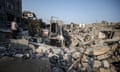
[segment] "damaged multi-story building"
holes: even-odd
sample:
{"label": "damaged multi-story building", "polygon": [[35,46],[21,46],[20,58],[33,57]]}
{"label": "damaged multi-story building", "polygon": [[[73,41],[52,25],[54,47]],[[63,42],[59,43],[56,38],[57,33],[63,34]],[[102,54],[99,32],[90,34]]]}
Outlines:
{"label": "damaged multi-story building", "polygon": [[17,23],[20,24],[21,23],[22,9],[22,0],[0,0],[0,27],[6,27],[10,26],[10,22],[14,19],[12,18],[16,18],[17,19]]}
{"label": "damaged multi-story building", "polygon": [[34,12],[28,11],[23,11],[22,14],[22,20],[21,27],[24,29],[28,29],[28,26],[31,21],[36,20],[37,20],[36,14]]}

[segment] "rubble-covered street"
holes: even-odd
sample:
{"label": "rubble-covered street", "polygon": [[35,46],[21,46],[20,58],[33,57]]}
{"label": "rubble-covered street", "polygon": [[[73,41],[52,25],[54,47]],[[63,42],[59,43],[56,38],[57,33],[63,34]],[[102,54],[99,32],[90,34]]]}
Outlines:
{"label": "rubble-covered street", "polygon": [[[78,25],[73,24],[69,25],[64,25],[63,33],[64,39],[64,46],[58,47],[56,42],[54,45],[49,45],[51,44],[49,40],[49,39],[43,43],[41,38],[39,37],[32,37],[34,38],[28,37],[27,39],[23,38],[17,39],[7,39],[6,37],[6,40],[1,37],[0,48],[0,69],[1,67],[0,72],[9,72],[9,70],[13,69],[12,72],[15,72],[16,70],[17,69],[21,72],[24,68],[26,65],[30,66],[25,69],[26,71],[32,72],[32,70],[36,69],[37,66],[39,66],[43,68],[42,69],[38,68],[40,72],[43,70],[48,70],[50,71],[43,71],[46,72],[90,72],[119,72],[119,65],[116,65],[119,63],[120,59],[120,26],[119,24],[113,25],[97,24],[99,25],[87,25],[84,27]],[[3,69],[5,68],[3,67],[8,66],[8,70]],[[43,64],[36,64],[37,62],[41,63]],[[36,72],[37,72],[37,70],[33,71]],[[48,66],[47,69],[46,68],[47,65]],[[41,66],[45,66],[46,67],[43,67]],[[45,63],[43,62],[44,60],[45,62]],[[21,68],[23,68],[22,69],[18,69]],[[35,68],[34,67],[35,64]]]}
{"label": "rubble-covered street", "polygon": [[33,0],[0,0],[0,72],[120,72],[120,14],[120,0]]}

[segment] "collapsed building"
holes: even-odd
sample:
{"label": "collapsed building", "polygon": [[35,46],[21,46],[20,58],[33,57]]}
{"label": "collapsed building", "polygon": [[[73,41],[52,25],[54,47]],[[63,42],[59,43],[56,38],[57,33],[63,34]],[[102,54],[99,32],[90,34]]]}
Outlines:
{"label": "collapsed building", "polygon": [[[120,61],[120,24],[97,24],[81,25],[81,26],[77,24],[73,24],[69,25],[63,25],[63,30],[64,42],[65,46],[59,47],[41,44],[36,51],[39,54],[41,54],[48,57],[50,62],[51,68],[53,71],[51,72],[55,72],[56,70],[59,72],[115,72],[120,71],[119,68],[119,66],[117,67],[114,66],[114,63],[116,63]],[[55,27],[60,27],[58,26],[53,27],[55,28],[55,36],[52,36],[53,38],[55,37],[55,40],[60,40],[56,38],[58,36],[59,36],[59,28],[57,28]],[[51,41],[52,42],[57,45],[57,42]]]}
{"label": "collapsed building", "polygon": [[[79,63],[79,61],[83,63],[84,64],[81,64],[84,69],[84,66],[86,66],[86,63],[89,63],[90,60],[87,58],[92,58],[93,55],[94,62],[92,64],[92,61],[90,62],[91,64],[93,68],[93,71],[97,72],[101,71],[99,72],[110,72],[110,71],[114,72],[115,71],[111,71],[114,69],[110,68],[110,65],[115,62],[119,62],[120,60],[119,55],[120,57],[120,24],[92,24],[88,25],[90,24],[84,26],[74,25],[76,24],[72,24],[70,25],[66,25],[64,28],[64,29],[69,37],[69,39],[65,41],[69,44],[66,45],[69,45],[70,49],[73,50],[73,57],[77,59],[78,61]],[[82,54],[81,49],[85,49],[85,50]],[[79,58],[82,58],[81,61]],[[73,68],[75,65],[74,63]],[[97,71],[94,70],[95,68]],[[80,55],[83,54],[83,56]],[[113,69],[111,70],[109,69]],[[78,56],[78,59],[77,57]],[[77,62],[76,63],[77,65]]]}
{"label": "collapsed building", "polygon": [[[45,68],[41,68],[42,66],[39,67],[42,69],[38,71],[45,72],[43,71],[50,72],[115,72],[120,71],[119,68],[115,67],[113,64],[120,61],[120,25],[119,23],[117,24],[92,24],[82,25],[74,24],[66,25],[62,25],[63,29],[55,28],[60,26],[54,26],[55,30],[54,28],[53,31],[49,31],[54,33],[49,36],[51,36],[50,39],[53,39],[54,37],[59,40],[59,38],[57,38],[57,36],[62,35],[64,36],[64,40],[63,40],[65,45],[64,47],[60,47],[43,44],[40,43],[40,42],[35,43],[38,44],[37,46],[33,46],[33,45],[31,41],[30,43],[29,40],[24,40],[26,39],[20,40],[22,39],[14,40],[10,40],[10,48],[8,48],[13,50],[8,51],[10,52],[10,57],[21,59],[20,58],[24,59],[22,63],[27,59],[29,63],[26,63],[29,65],[34,58],[41,60],[41,62],[45,60],[47,62],[43,62],[47,64],[44,64],[43,67]],[[1,54],[0,55],[2,55],[0,60],[3,59],[4,54],[5,53]],[[35,38],[37,39],[30,40],[32,41],[39,41],[39,39]],[[32,52],[31,53],[31,49],[28,49],[27,50],[24,48],[32,48]],[[53,21],[52,24],[56,25]],[[57,30],[61,30],[62,31],[55,31]],[[52,42],[55,44],[56,44],[56,42]],[[13,52],[11,53],[10,51],[11,51]],[[48,69],[46,68],[47,66],[48,68]],[[9,55],[8,52],[7,54]],[[19,53],[21,54],[16,54]],[[28,51],[30,50],[30,52]],[[33,51],[34,49],[34,53]],[[32,64],[34,64],[33,62]],[[60,32],[60,35],[59,33]],[[35,44],[34,42],[33,43]]]}

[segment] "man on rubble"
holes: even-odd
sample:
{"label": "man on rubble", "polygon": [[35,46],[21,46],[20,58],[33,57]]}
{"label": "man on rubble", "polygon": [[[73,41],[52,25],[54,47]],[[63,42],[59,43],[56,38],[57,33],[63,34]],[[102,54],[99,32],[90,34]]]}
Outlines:
{"label": "man on rubble", "polygon": [[17,34],[17,30],[18,26],[16,22],[16,18],[15,17],[11,23],[12,36],[12,38],[16,39]]}

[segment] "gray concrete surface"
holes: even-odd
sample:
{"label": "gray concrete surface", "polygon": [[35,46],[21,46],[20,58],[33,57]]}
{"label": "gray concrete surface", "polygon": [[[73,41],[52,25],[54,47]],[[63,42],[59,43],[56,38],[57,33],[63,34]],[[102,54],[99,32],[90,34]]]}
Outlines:
{"label": "gray concrete surface", "polygon": [[20,60],[10,61],[6,61],[4,60],[5,61],[0,61],[0,72],[51,72],[50,69],[50,65],[48,59],[35,59],[31,60]]}

